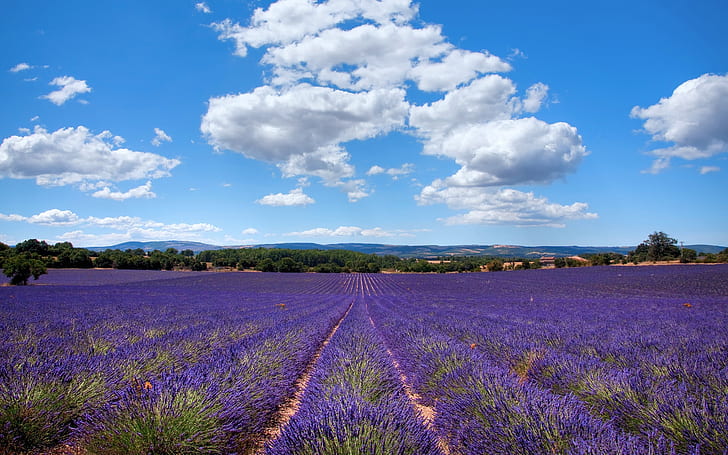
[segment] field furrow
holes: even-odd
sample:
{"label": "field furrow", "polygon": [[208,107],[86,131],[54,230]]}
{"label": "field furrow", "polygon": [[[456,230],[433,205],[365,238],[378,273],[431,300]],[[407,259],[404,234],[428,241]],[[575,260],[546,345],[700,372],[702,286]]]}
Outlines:
{"label": "field furrow", "polygon": [[53,270],[46,285],[0,288],[0,454],[193,454],[324,455],[328,454],[507,455],[725,455],[728,445],[728,266],[674,267],[596,267],[573,270],[539,270],[514,273],[430,274],[141,273],[125,271]]}

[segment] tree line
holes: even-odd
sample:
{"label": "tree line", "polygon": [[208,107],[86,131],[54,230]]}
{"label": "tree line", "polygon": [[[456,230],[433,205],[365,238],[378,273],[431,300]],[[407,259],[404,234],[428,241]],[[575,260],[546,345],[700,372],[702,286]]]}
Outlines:
{"label": "tree line", "polygon": [[[521,258],[507,259],[490,256],[460,256],[429,259],[415,258],[402,258],[392,255],[376,255],[347,250],[310,250],[255,248],[208,250],[196,254],[190,249],[179,251],[174,248],[146,252],[141,249],[114,250],[110,249],[100,252],[75,247],[69,242],[60,242],[52,245],[44,241],[29,239],[11,247],[0,242],[0,267],[11,280],[11,284],[26,284],[31,276],[36,279],[50,268],[103,268],[157,270],[185,270],[202,271],[211,266],[215,268],[287,273],[306,272],[329,273],[377,273],[385,270],[410,273],[445,273],[536,269],[545,266],[538,260]],[[728,262],[728,248],[716,254],[709,253],[705,254],[691,249],[677,247],[677,240],[662,232],[655,232],[625,256],[614,252],[584,255],[583,259],[563,257],[556,257],[552,266],[558,268],[680,260],[681,263],[701,262],[707,263]]]}

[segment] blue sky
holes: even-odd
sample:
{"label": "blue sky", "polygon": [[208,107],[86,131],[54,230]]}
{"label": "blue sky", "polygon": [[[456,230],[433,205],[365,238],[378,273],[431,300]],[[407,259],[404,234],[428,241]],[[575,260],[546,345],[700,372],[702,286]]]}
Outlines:
{"label": "blue sky", "polygon": [[636,245],[657,229],[687,243],[728,244],[728,207],[725,188],[728,151],[728,39],[723,31],[728,9],[724,1],[509,2],[374,0],[183,1],[65,2],[14,0],[6,4],[0,22],[0,192],[0,241],[11,244],[31,237],[81,246],[105,246],[131,240],[192,240],[224,245],[288,242],[430,244]]}

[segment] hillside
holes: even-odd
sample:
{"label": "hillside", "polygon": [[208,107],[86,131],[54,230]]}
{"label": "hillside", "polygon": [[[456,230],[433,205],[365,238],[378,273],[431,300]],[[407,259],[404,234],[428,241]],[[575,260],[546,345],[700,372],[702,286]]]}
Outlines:
{"label": "hillside", "polygon": [[[89,250],[100,251],[107,249],[141,249],[145,251],[159,250],[164,251],[169,248],[174,248],[179,251],[190,249],[196,253],[206,250],[215,250],[227,248],[256,248],[319,249],[323,250],[340,249],[356,251],[368,254],[389,255],[405,258],[415,257],[420,258],[426,258],[448,256],[484,256],[538,258],[545,256],[563,257],[611,252],[626,254],[636,246],[616,246],[612,247],[584,246],[535,246],[501,245],[401,245],[358,243],[321,244],[313,243],[286,243],[230,246],[221,246],[189,241],[155,241],[153,242],[128,242],[106,247],[90,247]],[[685,248],[690,248],[699,252],[712,253],[718,253],[726,247],[711,245],[685,245]]]}

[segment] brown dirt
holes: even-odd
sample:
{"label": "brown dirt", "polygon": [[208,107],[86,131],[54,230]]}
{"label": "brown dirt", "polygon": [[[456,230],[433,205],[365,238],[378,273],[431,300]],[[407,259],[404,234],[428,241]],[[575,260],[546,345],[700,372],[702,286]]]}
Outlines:
{"label": "brown dirt", "polygon": [[267,444],[276,440],[282,433],[289,421],[298,411],[300,404],[319,358],[325,348],[329,343],[341,324],[348,315],[355,302],[352,301],[345,313],[334,326],[325,339],[317,349],[314,355],[304,371],[294,385],[295,391],[290,400],[283,404],[277,413],[272,425],[264,431],[264,436],[255,445],[255,450],[251,452],[257,455],[263,455]]}
{"label": "brown dirt", "polygon": [[[447,441],[438,434],[434,425],[434,421],[436,414],[434,407],[428,406],[422,403],[422,398],[412,387],[409,383],[407,376],[403,372],[399,363],[390,349],[386,347],[386,351],[396,370],[403,385],[404,391],[416,413],[422,420],[426,428],[433,433],[436,437],[438,447],[444,455],[452,455]],[[369,320],[372,326],[376,329],[376,325],[370,315]]]}

